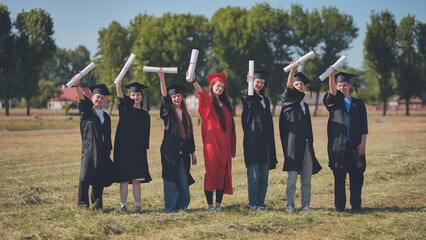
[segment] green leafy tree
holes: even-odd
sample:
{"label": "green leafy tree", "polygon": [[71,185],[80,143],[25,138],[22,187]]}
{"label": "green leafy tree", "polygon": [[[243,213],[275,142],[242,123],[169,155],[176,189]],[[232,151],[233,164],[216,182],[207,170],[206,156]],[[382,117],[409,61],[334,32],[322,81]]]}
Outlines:
{"label": "green leafy tree", "polygon": [[45,80],[40,80],[38,83],[38,94],[34,96],[31,102],[31,106],[33,107],[40,108],[46,108],[48,103],[49,99],[61,94],[62,92],[60,87],[57,87],[55,83],[51,81]]}
{"label": "green leafy tree", "polygon": [[13,78],[13,68],[14,70],[13,57],[11,59],[14,40],[11,30],[12,30],[12,25],[10,17],[10,13],[5,5],[0,4],[0,97],[3,101],[5,109],[5,115],[8,116],[9,114],[9,100],[15,96],[16,92],[16,87],[15,82]]}
{"label": "green leafy tree", "polygon": [[226,74],[228,81],[228,93],[232,99],[233,105],[235,106],[241,89],[246,88],[247,84],[245,77],[248,71],[248,61],[250,57],[254,57],[256,47],[255,44],[255,37],[258,33],[250,30],[253,24],[248,15],[248,11],[244,8],[227,6],[229,7],[218,9],[212,17],[211,21],[213,30],[213,36],[212,53],[218,58],[223,70]]}
{"label": "green leafy tree", "polygon": [[[290,48],[293,44],[290,32],[289,14],[285,10],[271,8],[268,4],[264,3],[262,4],[257,4],[248,11],[248,21],[249,25],[247,29],[254,40],[255,48],[249,54],[249,59],[254,59],[256,68],[261,68],[266,70],[270,73],[268,79],[268,90],[273,108],[272,114],[274,114],[277,101],[280,99],[280,95],[283,91],[283,87],[284,83],[283,79],[283,66],[287,64],[290,60]],[[248,84],[243,81],[244,88],[246,88]],[[244,72],[241,78],[245,80]],[[247,73],[248,67],[245,70]]]}
{"label": "green leafy tree", "polygon": [[18,13],[15,25],[16,29],[17,39],[15,50],[16,62],[16,69],[15,74],[17,81],[19,84],[19,94],[24,97],[27,103],[27,115],[30,115],[30,99],[37,94],[38,84],[43,66],[46,61],[54,55],[56,46],[52,37],[53,33],[53,23],[50,14],[41,9],[33,9],[28,12],[24,12]]}
{"label": "green leafy tree", "polygon": [[[57,48],[54,56],[48,61],[46,63],[43,68],[42,77],[44,79],[48,79],[60,85],[66,84],[75,74],[89,64],[90,60],[90,53],[85,46],[80,45],[74,50],[69,50],[61,48]],[[84,78],[80,85],[84,87],[96,84],[96,76],[91,70]]]}
{"label": "green leafy tree", "polygon": [[378,80],[380,88],[380,98],[383,103],[383,116],[386,116],[386,107],[388,98],[392,95],[394,86],[392,76],[392,72],[396,65],[395,51],[396,47],[396,24],[393,16],[388,10],[378,13],[372,12],[370,19],[371,23],[367,25],[367,32],[364,41],[364,61],[366,66],[372,70],[373,70]]}
{"label": "green leafy tree", "polygon": [[[132,50],[138,57],[134,61],[135,78],[142,83],[150,87],[144,91],[147,101],[156,105],[160,102],[159,80],[157,74],[143,72],[143,66],[160,66],[164,67],[171,66],[178,68],[178,74],[168,74],[166,78],[167,84],[174,82],[186,86],[185,74],[188,68],[192,48],[200,51],[197,62],[196,73],[202,73],[206,60],[206,54],[210,41],[208,19],[200,15],[164,13],[160,18],[145,15],[139,15],[132,21],[130,29],[131,36],[130,38],[133,43]],[[203,74],[197,74],[200,79]],[[192,91],[192,87],[186,88]]]}
{"label": "green leafy tree", "polygon": [[[112,100],[117,98],[114,81],[118,75],[125,63],[125,62],[130,54],[130,48],[129,33],[127,29],[114,20],[107,28],[103,28],[97,33],[99,34],[98,41],[98,51],[95,56],[97,65],[94,72],[99,74],[99,82],[105,84],[109,89],[112,95]],[[128,79],[131,72],[130,72],[125,75],[124,83]],[[114,104],[110,104],[110,115]]]}
{"label": "green leafy tree", "polygon": [[418,52],[419,56],[419,60],[420,76],[423,80],[419,86],[422,90],[424,96],[425,95],[426,89],[426,82],[424,79],[426,75],[426,23],[418,22],[417,21],[415,33]]}
{"label": "green leafy tree", "polygon": [[354,25],[352,16],[347,14],[341,13],[336,7],[323,7],[320,14],[315,8],[310,12],[302,9],[301,5],[293,5],[291,12],[292,25],[294,28],[294,40],[298,55],[304,54],[314,49],[317,55],[305,63],[303,67],[303,71],[312,81],[307,88],[316,93],[314,117],[317,115],[319,96],[320,91],[328,87],[320,81],[318,77],[322,72],[338,59],[343,52],[348,49],[350,44],[357,35],[358,30]]}
{"label": "green leafy tree", "polygon": [[401,98],[405,99],[406,109],[406,115],[409,116],[409,104],[410,98],[414,95],[418,95],[422,92],[421,83],[421,57],[416,42],[416,23],[415,16],[410,14],[401,20],[396,30],[397,42],[397,58],[396,77],[398,85],[398,91]]}

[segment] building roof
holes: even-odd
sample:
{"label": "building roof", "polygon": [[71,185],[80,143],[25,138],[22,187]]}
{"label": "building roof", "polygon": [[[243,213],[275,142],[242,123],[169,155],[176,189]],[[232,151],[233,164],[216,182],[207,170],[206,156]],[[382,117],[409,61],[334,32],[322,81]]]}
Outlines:
{"label": "building roof", "polygon": [[[62,94],[56,97],[56,98],[54,97],[48,100],[51,101],[77,101],[78,99],[78,97],[76,93],[74,88],[68,88],[64,87],[60,90],[62,90]],[[89,88],[87,87],[82,87],[83,93],[89,98],[93,97],[92,96],[92,94]],[[107,101],[109,101],[109,99],[107,95],[105,99]]]}

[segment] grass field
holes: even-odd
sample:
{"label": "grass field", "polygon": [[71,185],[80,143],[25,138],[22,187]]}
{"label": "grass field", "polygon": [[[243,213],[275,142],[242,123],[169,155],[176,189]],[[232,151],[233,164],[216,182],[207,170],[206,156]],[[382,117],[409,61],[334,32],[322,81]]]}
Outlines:
{"label": "grass field", "polygon": [[[326,116],[314,117],[313,122],[316,155],[323,167],[321,172],[312,177],[312,212],[300,211],[300,192],[299,183],[295,201],[297,210],[294,214],[285,213],[285,187],[287,174],[282,171],[283,157],[277,124],[279,118],[274,118],[278,161],[277,169],[270,172],[269,188],[266,199],[266,212],[251,212],[248,208],[246,171],[243,160],[242,135],[241,123],[237,120],[237,156],[233,162],[233,175],[234,195],[224,195],[224,213],[207,212],[203,188],[204,170],[200,129],[194,117],[198,165],[190,169],[197,183],[191,186],[191,202],[188,210],[170,214],[163,214],[163,192],[159,151],[164,129],[156,111],[151,111],[152,127],[148,156],[152,182],[142,185],[142,202],[143,214],[123,215],[120,210],[118,183],[104,190],[104,211],[77,208],[76,203],[80,163],[81,141],[78,126],[78,116],[67,117],[60,114],[56,116],[51,113],[32,111],[33,116],[28,117],[17,114],[7,117],[0,115],[0,239],[426,239],[426,173],[426,116],[421,114],[409,117],[401,116],[382,117],[378,114],[369,114],[369,133],[367,141],[367,167],[363,192],[363,213],[355,214],[348,210],[342,213],[334,211],[333,197],[333,175],[329,168],[326,150]],[[129,188],[129,207],[133,210],[133,197]],[[113,136],[118,118],[113,115]]]}

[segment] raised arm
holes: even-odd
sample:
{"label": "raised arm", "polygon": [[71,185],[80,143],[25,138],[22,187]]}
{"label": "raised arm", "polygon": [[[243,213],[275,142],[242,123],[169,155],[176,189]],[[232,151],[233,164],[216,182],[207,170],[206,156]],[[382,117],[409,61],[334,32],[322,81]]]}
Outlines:
{"label": "raised arm", "polygon": [[334,96],[336,96],[337,92],[337,89],[335,83],[335,71],[334,68],[332,72],[329,76],[329,83],[330,93]]}
{"label": "raised arm", "polygon": [[[293,89],[294,77],[295,74],[298,67],[299,67],[300,63],[298,63],[297,66],[291,69],[288,77],[287,83],[287,87],[291,89]],[[295,61],[292,62],[292,63],[293,64]]]}
{"label": "raised arm", "polygon": [[119,81],[117,85],[116,83],[116,87],[117,95],[118,97],[123,99],[124,97],[124,96],[121,86],[122,81]]}
{"label": "raised arm", "polygon": [[162,96],[165,97],[167,96],[167,89],[166,85],[165,80],[164,72],[159,71],[158,74],[158,75],[160,79],[160,84]]}
{"label": "raised arm", "polygon": [[[201,93],[203,92],[202,88],[196,80],[195,82],[196,78],[196,73],[194,72],[192,80],[193,85],[197,92]],[[185,74],[188,75],[188,72]]]}
{"label": "raised arm", "polygon": [[73,84],[76,93],[79,99],[80,100],[84,100],[85,98],[83,93],[80,87],[79,86],[80,80],[77,80],[74,85]]}

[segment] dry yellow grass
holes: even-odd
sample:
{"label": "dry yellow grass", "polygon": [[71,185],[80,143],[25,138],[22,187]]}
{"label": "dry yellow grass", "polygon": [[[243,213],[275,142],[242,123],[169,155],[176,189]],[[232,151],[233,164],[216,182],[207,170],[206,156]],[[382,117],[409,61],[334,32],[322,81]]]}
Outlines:
{"label": "dry yellow grass", "polygon": [[[246,172],[243,157],[241,124],[237,121],[237,156],[233,163],[234,196],[224,195],[224,213],[207,213],[203,189],[204,166],[202,160],[202,145],[199,126],[194,127],[199,164],[191,169],[196,183],[191,186],[191,202],[188,211],[169,214],[163,214],[163,193],[159,147],[163,136],[163,127],[156,111],[152,111],[151,145],[148,152],[149,166],[153,181],[142,185],[142,202],[143,214],[123,215],[119,209],[118,184],[105,189],[104,200],[104,210],[100,212],[77,208],[76,203],[80,161],[81,143],[77,117],[73,117],[66,125],[72,125],[71,129],[40,131],[0,131],[0,239],[99,239],[103,238],[116,239],[426,239],[425,210],[426,117],[422,115],[409,117],[401,116],[382,117],[374,114],[369,115],[369,133],[367,143],[367,167],[363,192],[364,214],[354,214],[349,211],[338,213],[333,210],[333,175],[327,166],[326,139],[326,116],[314,117],[313,122],[316,154],[324,169],[312,179],[312,211],[304,212],[297,210],[295,214],[284,213],[286,172],[282,172],[283,156],[278,131],[278,118],[274,119],[275,124],[277,151],[279,163],[276,170],[271,171],[265,212],[252,212],[248,209]],[[46,126],[44,122],[51,122],[52,126],[62,126],[56,122],[65,117],[39,114],[39,126]],[[1,122],[9,121],[18,124],[32,117],[16,116],[0,118]],[[298,190],[295,206],[300,208],[300,195]],[[134,205],[130,189],[129,194],[129,206]],[[117,126],[117,116],[113,115],[113,127]],[[29,129],[38,128],[36,123]]]}

